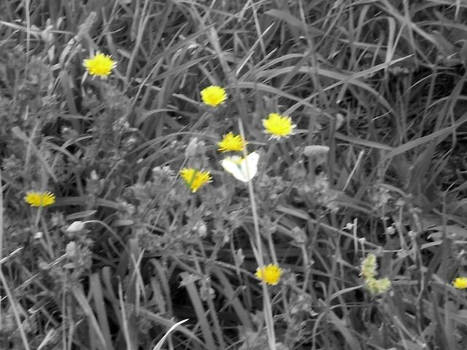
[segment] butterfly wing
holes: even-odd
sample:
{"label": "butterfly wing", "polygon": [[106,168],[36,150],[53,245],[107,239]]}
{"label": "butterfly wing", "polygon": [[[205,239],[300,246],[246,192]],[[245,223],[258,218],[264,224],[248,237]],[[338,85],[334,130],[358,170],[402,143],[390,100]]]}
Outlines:
{"label": "butterfly wing", "polygon": [[247,182],[249,181],[256,175],[257,171],[257,167],[259,159],[259,154],[255,152],[249,154],[246,158],[241,164],[241,170],[244,180],[241,181]]}
{"label": "butterfly wing", "polygon": [[237,156],[232,156],[234,157],[228,157],[222,160],[221,164],[225,171],[229,173],[233,176],[238,180],[245,182],[247,181],[244,176],[238,163],[238,160],[241,158]]}

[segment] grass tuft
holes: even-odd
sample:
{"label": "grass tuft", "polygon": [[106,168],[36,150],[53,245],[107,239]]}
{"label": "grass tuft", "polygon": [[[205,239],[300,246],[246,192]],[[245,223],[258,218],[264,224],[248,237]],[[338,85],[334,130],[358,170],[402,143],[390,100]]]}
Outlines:
{"label": "grass tuft", "polygon": [[[109,350],[258,349],[292,350],[311,349],[435,349],[458,350],[467,348],[466,244],[467,148],[466,32],[467,5],[462,1],[251,0],[245,1],[126,0],[112,1],[31,1],[3,0],[0,9],[0,349],[104,349]],[[50,205],[30,206],[23,199],[33,191],[50,193]],[[210,176],[195,185],[180,175],[181,169],[194,169]],[[247,146],[226,142],[220,153],[218,144],[225,135],[241,135]],[[83,64],[98,52],[107,55],[93,62],[92,76]],[[270,115],[287,117],[267,121]]]}

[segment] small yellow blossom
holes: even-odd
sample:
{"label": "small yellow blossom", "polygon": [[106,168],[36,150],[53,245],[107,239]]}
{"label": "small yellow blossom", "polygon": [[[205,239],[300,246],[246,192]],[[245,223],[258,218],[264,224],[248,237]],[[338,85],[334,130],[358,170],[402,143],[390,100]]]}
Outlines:
{"label": "small yellow blossom", "polygon": [[374,254],[370,254],[362,261],[361,270],[361,274],[365,282],[365,285],[368,291],[373,295],[383,294],[390,289],[392,284],[390,280],[387,278],[376,279],[377,274],[378,274],[376,270],[378,266],[377,265],[376,257]]}
{"label": "small yellow blossom", "polygon": [[180,172],[180,174],[189,189],[194,193],[205,184],[211,181],[211,176],[209,171],[201,171],[191,168],[183,168]]}
{"label": "small yellow blossom", "polygon": [[363,261],[361,267],[361,274],[364,278],[365,279],[374,278],[376,275],[376,267],[377,269],[376,256],[373,254],[369,254]]}
{"label": "small yellow blossom", "polygon": [[116,62],[108,55],[103,54],[98,52],[97,54],[90,58],[84,60],[83,64],[87,71],[91,76],[98,76],[103,78],[107,78],[111,73],[113,69],[116,65]]}
{"label": "small yellow blossom", "polygon": [[291,118],[287,116],[283,116],[279,114],[275,113],[270,113],[267,119],[263,119],[263,124],[266,133],[270,134],[272,138],[280,138],[287,137],[293,134],[294,128],[297,126],[294,124],[292,124]]}
{"label": "small yellow blossom", "polygon": [[263,281],[267,284],[272,285],[276,285],[279,281],[282,273],[282,269],[277,265],[275,264],[270,264],[261,268],[259,266],[256,271],[255,275],[259,280]]}
{"label": "small yellow blossom", "polygon": [[376,295],[382,294],[388,291],[391,287],[391,281],[387,278],[377,279],[373,278],[365,279],[365,283],[367,288],[370,292],[371,294]]}
{"label": "small yellow blossom", "polygon": [[244,148],[246,144],[245,140],[239,135],[236,135],[231,132],[227,133],[229,134],[224,135],[223,139],[218,143],[219,148],[217,149],[221,152],[235,151],[239,152],[243,151]]}
{"label": "small yellow blossom", "polygon": [[24,199],[30,206],[35,207],[45,207],[51,205],[55,203],[55,196],[53,193],[49,192],[41,192],[29,191],[24,198]]}
{"label": "small yellow blossom", "polygon": [[227,97],[225,89],[219,86],[210,86],[208,87],[207,87],[201,91],[201,97],[204,104],[214,107],[216,107],[221,104],[225,101]]}
{"label": "small yellow blossom", "polygon": [[467,289],[467,277],[457,277],[452,283],[455,288],[460,289]]}

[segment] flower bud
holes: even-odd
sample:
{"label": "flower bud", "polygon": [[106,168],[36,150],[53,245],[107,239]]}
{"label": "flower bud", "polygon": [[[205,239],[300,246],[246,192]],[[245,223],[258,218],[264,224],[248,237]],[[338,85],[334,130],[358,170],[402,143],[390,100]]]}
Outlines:
{"label": "flower bud", "polygon": [[73,233],[78,232],[83,230],[84,228],[85,223],[81,221],[74,221],[66,230],[66,232]]}

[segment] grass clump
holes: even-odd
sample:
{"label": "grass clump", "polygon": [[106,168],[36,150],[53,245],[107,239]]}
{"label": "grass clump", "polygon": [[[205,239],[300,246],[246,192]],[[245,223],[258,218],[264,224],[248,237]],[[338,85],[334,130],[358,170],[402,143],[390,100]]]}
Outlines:
{"label": "grass clump", "polygon": [[0,349],[200,349],[443,349],[454,350],[467,348],[466,287],[466,173],[465,165],[467,108],[465,83],[466,49],[466,4],[459,2],[357,1],[135,1],[4,1],[0,3]]}

